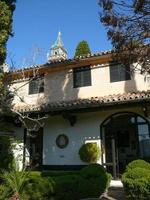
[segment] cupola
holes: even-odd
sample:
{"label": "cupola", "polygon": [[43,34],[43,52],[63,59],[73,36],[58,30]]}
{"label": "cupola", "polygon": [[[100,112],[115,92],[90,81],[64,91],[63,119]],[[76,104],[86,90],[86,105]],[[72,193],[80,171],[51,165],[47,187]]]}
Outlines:
{"label": "cupola", "polygon": [[67,59],[67,52],[65,48],[64,49],[64,45],[61,37],[61,32],[58,32],[57,40],[55,41],[54,45],[51,46],[50,53],[47,54],[47,58],[48,62],[59,61],[59,60],[63,60]]}

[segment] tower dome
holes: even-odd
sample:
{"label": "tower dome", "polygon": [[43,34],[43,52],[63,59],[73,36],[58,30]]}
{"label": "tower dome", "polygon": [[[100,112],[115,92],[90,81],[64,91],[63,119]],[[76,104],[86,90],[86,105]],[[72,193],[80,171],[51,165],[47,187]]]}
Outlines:
{"label": "tower dome", "polygon": [[61,37],[61,32],[58,32],[57,40],[55,41],[54,45],[51,46],[50,53],[47,54],[47,58],[48,62],[54,61],[63,60],[67,59],[67,52],[65,48],[64,49],[64,45]]}

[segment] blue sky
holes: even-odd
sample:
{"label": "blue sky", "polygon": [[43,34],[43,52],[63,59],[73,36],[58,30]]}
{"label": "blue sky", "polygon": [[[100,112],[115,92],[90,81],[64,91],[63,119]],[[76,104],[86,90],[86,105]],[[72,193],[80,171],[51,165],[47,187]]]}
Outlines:
{"label": "blue sky", "polygon": [[64,45],[68,52],[68,57],[71,58],[74,56],[75,49],[78,43],[82,40],[86,40],[88,43],[92,52],[97,52],[105,50],[111,49],[111,43],[107,40],[106,31],[99,19],[99,13],[100,9],[97,3],[97,0],[36,0],[18,0],[14,14],[14,20],[13,25],[14,37],[10,38],[7,44],[8,54],[7,58],[7,62],[10,63],[10,59],[13,60],[14,65],[18,68],[19,67],[32,64],[40,64],[46,62],[46,55],[51,46],[55,42],[59,29],[61,32]]}

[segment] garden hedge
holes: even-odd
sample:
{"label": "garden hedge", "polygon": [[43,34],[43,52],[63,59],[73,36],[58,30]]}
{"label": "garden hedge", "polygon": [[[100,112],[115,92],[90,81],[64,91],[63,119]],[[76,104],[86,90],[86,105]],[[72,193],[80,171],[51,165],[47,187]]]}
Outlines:
{"label": "garden hedge", "polygon": [[[79,200],[85,198],[89,198],[91,197],[96,198],[100,196],[107,188],[109,184],[111,177],[100,165],[96,164],[93,164],[88,166],[77,172],[77,171],[66,172],[54,171],[56,172],[50,171],[49,174],[47,170],[47,172],[29,172],[28,178],[27,178],[25,186],[23,189],[24,199],[22,200],[38,200],[36,199],[43,200]],[[0,196],[4,195],[5,188],[5,184],[1,184],[3,185],[0,185]],[[49,176],[51,174],[54,176]],[[7,194],[6,197],[8,197]]]}
{"label": "garden hedge", "polygon": [[125,172],[122,176],[122,180],[124,187],[126,193],[127,199],[132,200],[149,200],[150,198],[150,164],[142,160],[136,160],[128,164]]}

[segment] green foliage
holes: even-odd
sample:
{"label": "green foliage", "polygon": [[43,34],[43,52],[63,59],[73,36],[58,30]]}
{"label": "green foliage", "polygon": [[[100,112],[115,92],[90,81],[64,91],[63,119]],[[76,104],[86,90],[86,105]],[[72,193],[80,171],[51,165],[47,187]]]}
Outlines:
{"label": "green foliage", "polygon": [[[99,0],[99,4],[101,8],[100,16],[100,20],[102,24],[106,27],[108,39],[111,40],[112,45],[115,50],[115,54],[113,54],[113,62],[120,62],[124,64],[124,65],[128,65],[134,63],[139,63],[143,68],[142,70],[146,72],[149,71],[150,61],[149,53],[150,45],[149,23],[150,21],[150,0],[128,0],[130,1],[124,0]],[[132,67],[132,69],[136,70],[138,69]],[[142,45],[146,43],[148,45]]]}
{"label": "green foliage", "polygon": [[150,171],[149,164],[142,160],[136,160],[132,162],[127,166],[126,172],[122,175],[122,180],[125,190],[127,197],[127,199],[132,200],[141,200],[145,199],[146,200],[150,199]]}
{"label": "green foliage", "polygon": [[8,189],[9,193],[2,193],[2,195],[10,195],[11,198],[14,195],[20,198],[21,200],[23,197],[23,193],[24,187],[27,181],[28,174],[25,170],[19,171],[19,167],[16,165],[13,166],[15,167],[8,171],[3,171],[2,175],[1,176],[2,180],[3,178],[4,184],[3,182],[4,187],[6,187]]}
{"label": "green foliage", "polygon": [[48,177],[46,176],[51,177],[63,176],[68,175],[75,175],[79,174],[79,171],[42,171],[41,174],[42,177]]}
{"label": "green foliage", "polygon": [[1,66],[4,62],[6,55],[6,43],[8,39],[11,34],[12,30],[12,15],[15,8],[15,4],[16,0],[1,0],[0,3],[0,20],[1,18],[0,23],[0,64]]}
{"label": "green foliage", "polygon": [[33,172],[29,173],[28,180],[27,178],[26,184],[23,191],[23,196],[25,200],[38,200],[36,199],[45,200],[49,200],[52,195],[53,195],[54,191],[54,183],[52,179],[50,178],[43,178],[40,173],[31,173]]}
{"label": "green foliage", "polygon": [[83,144],[79,150],[79,154],[80,158],[83,162],[92,163],[96,163],[100,156],[100,149],[96,143],[85,143],[87,144]]}
{"label": "green foliage", "polygon": [[6,136],[0,136],[0,144],[1,148],[0,155],[0,169],[2,170],[6,169],[4,170],[10,169],[11,165],[12,166],[14,156],[13,158],[13,156],[12,147],[11,149],[12,141],[12,137],[8,136],[4,135]]}
{"label": "green foliage", "polygon": [[97,164],[92,164],[82,169],[80,173],[82,178],[83,178],[83,181],[80,182],[79,190],[82,198],[88,198],[92,197],[97,198],[106,190],[109,185],[111,179],[111,175],[107,173],[106,172],[104,168],[101,165]]}
{"label": "green foliage", "polygon": [[150,170],[144,168],[138,167],[134,167],[136,168],[128,169],[129,170],[125,172],[124,175],[127,179],[128,178],[135,180],[133,179],[136,179],[148,178],[149,177],[150,179]]}
{"label": "green foliage", "polygon": [[[43,200],[78,200],[83,198],[98,197],[106,190],[110,181],[111,176],[108,174],[106,172],[101,166],[97,164],[93,164],[86,167],[79,172],[73,171],[67,173],[67,171],[61,173],[61,171],[55,172],[54,173],[50,171],[45,173],[36,171],[18,172],[12,175],[12,171],[8,172],[5,176],[6,176],[4,183],[0,187],[0,200],[3,199],[8,200],[14,193],[19,194],[20,200],[38,200],[36,199]],[[51,173],[53,176],[49,176]],[[18,180],[19,177],[22,180]],[[14,188],[11,186],[14,185]],[[23,172],[23,177],[22,175]]]}
{"label": "green foliage", "polygon": [[111,177],[111,175],[106,173],[106,172],[100,165],[96,164],[92,164],[84,168],[80,171],[78,175],[69,175],[61,176],[54,178],[56,188],[55,193],[56,191],[56,195],[55,197],[57,200],[62,199],[68,200],[72,199],[73,200],[77,200],[85,198],[91,198],[89,197],[95,198],[99,197],[106,189],[108,187]]}
{"label": "green foliage", "polygon": [[9,195],[11,192],[10,188],[9,188],[4,184],[0,184],[0,200],[9,200],[10,195]]}
{"label": "green foliage", "polygon": [[135,160],[129,163],[126,169],[126,170],[133,169],[137,167],[144,168],[145,169],[149,169],[150,171],[150,164],[147,162],[143,160],[138,159],[140,160]]}
{"label": "green foliage", "polygon": [[91,54],[91,51],[87,42],[87,41],[84,40],[80,42],[79,43],[76,48],[74,57],[88,55],[86,54]]}
{"label": "green foliage", "polygon": [[93,177],[99,177],[105,175],[106,175],[106,171],[101,165],[97,164],[91,164],[87,166],[82,169],[81,168],[80,174],[81,176],[87,179]]}
{"label": "green foliage", "polygon": [[5,100],[7,95],[7,91],[5,87],[4,86],[4,75],[3,70],[1,67],[4,63],[6,56],[6,44],[8,39],[11,34],[12,36],[12,18],[13,12],[15,8],[15,4],[16,0],[1,0],[0,3],[0,113],[3,112],[4,112],[4,108],[6,105],[6,104]]}
{"label": "green foliage", "polygon": [[71,200],[76,200],[80,199],[80,195],[78,191],[79,176],[75,175],[64,175],[66,176],[62,176],[56,177],[54,178],[55,186],[55,194],[54,196],[56,200],[62,200],[60,199],[68,200],[73,199]]}

